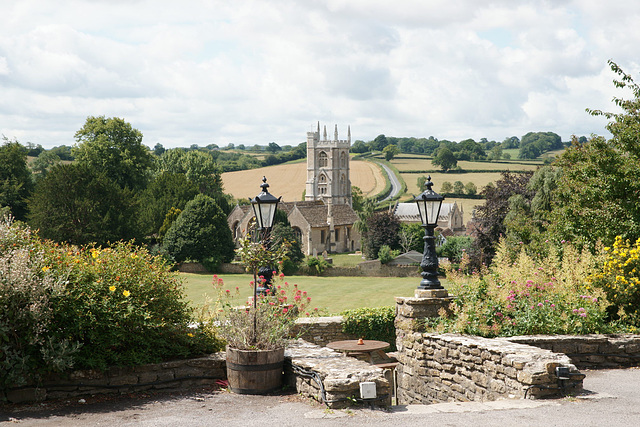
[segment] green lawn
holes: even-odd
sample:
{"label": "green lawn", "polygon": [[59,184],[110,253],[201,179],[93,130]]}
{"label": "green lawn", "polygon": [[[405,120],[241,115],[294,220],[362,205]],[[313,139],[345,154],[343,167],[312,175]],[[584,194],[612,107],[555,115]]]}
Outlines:
{"label": "green lawn", "polygon": [[[290,284],[297,284],[301,290],[307,291],[312,300],[311,305],[320,309],[324,309],[326,314],[337,314],[347,309],[366,307],[394,306],[396,296],[413,297],[421,277],[334,277],[290,276],[285,279]],[[203,304],[207,293],[213,299],[212,274],[199,274],[181,273],[180,276],[184,278],[187,298],[196,305]],[[224,280],[225,287],[233,291],[237,285],[240,289],[240,293],[244,299],[252,294],[250,283],[252,276],[247,274],[226,274],[217,276]]]}

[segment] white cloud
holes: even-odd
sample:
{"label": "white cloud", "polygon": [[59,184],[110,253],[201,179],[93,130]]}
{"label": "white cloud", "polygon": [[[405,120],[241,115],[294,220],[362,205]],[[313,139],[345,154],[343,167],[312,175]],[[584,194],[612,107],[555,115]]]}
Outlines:
{"label": "white cloud", "polygon": [[147,145],[183,146],[195,143],[298,144],[316,120],[344,128],[351,123],[353,139],[372,139],[380,133],[396,136],[433,136],[450,139],[483,138],[498,139],[540,130],[555,131],[567,140],[571,134],[605,133],[603,120],[584,113],[585,107],[612,109],[611,100],[615,93],[606,61],[611,58],[636,77],[640,67],[634,52],[640,40],[640,2],[579,0],[558,2],[498,0],[485,5],[476,1],[406,0],[395,2],[367,0],[294,1],[290,0],[187,1],[67,1],[21,0],[0,3],[0,16],[5,17],[0,36],[0,133],[47,146],[73,143],[73,136],[88,115],[121,116],[143,132]]}

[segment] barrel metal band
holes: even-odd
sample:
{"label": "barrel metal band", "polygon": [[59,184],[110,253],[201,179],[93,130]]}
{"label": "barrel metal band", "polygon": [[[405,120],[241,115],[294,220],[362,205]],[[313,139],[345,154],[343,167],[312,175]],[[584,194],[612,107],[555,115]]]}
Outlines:
{"label": "barrel metal band", "polygon": [[268,371],[277,369],[281,369],[283,366],[283,362],[276,362],[276,363],[256,365],[248,365],[238,364],[230,362],[227,362],[227,367],[232,370],[237,371]]}

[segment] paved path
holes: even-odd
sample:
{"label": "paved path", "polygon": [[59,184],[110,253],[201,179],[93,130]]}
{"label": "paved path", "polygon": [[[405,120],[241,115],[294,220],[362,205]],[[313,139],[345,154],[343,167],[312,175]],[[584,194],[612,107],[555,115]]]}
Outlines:
{"label": "paved path", "polygon": [[495,426],[505,427],[544,426],[581,426],[640,426],[640,369],[617,370],[586,371],[585,390],[592,392],[582,397],[551,400],[506,400],[483,403],[448,403],[429,405],[396,406],[390,411],[362,409],[328,411],[319,405],[294,395],[282,396],[245,396],[224,392],[199,391],[177,395],[123,397],[107,401],[92,401],[98,398],[88,398],[85,404],[75,400],[64,405],[48,403],[20,407],[0,408],[0,425],[43,426],[254,426],[294,426],[298,427],[331,426],[439,426],[457,426],[472,427]]}
{"label": "paved path", "polygon": [[382,163],[378,163],[383,169],[389,178],[391,185],[391,190],[388,196],[380,201],[385,201],[390,199],[398,195],[400,191],[401,187],[400,181],[394,172],[386,165]]}

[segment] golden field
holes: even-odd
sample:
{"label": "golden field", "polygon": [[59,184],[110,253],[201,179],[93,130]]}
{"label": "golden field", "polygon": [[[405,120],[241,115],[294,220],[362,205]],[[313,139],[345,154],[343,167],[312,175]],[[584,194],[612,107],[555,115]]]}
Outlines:
{"label": "golden field", "polygon": [[[461,181],[464,185],[471,181],[476,185],[478,192],[490,182],[494,183],[501,178],[501,172],[489,173],[472,173],[457,174],[430,173],[430,175],[434,184],[433,189],[437,192],[441,193],[441,187],[442,183],[447,181],[452,184],[457,181]],[[423,189],[418,189],[417,182],[418,177],[426,175],[423,173],[402,173],[400,174],[407,184],[407,193],[416,195],[425,190]]]}
{"label": "golden field", "polygon": [[[541,164],[502,163],[482,162],[459,161],[457,164],[464,170],[495,170],[499,171],[503,170],[520,171],[535,171]],[[400,172],[406,171],[425,170],[429,170],[440,169],[431,163],[432,158],[423,156],[411,155],[402,154],[400,159],[395,158],[390,161]]]}
{"label": "golden field", "polygon": [[[222,177],[224,188],[224,192],[230,194],[239,199],[253,197],[260,192],[261,177],[266,176],[270,186],[269,191],[276,196],[282,196],[282,200],[288,202],[302,200],[307,175],[306,162],[298,162],[248,170],[223,173]],[[367,197],[377,194],[385,188],[385,181],[383,173],[380,167],[372,162],[351,160],[350,164],[351,168],[351,184],[360,188]]]}

